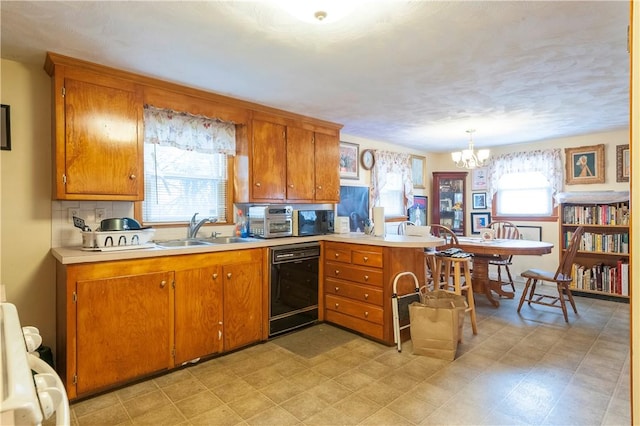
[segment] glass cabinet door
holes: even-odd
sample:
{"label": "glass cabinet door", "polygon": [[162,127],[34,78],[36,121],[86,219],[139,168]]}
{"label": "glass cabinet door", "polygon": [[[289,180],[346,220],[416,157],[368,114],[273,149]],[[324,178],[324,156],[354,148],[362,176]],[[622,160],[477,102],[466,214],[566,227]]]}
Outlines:
{"label": "glass cabinet door", "polygon": [[457,235],[465,235],[466,227],[465,219],[466,207],[464,203],[466,191],[465,187],[467,172],[433,172],[433,202],[432,206],[433,218],[433,223],[440,224],[449,228]]}

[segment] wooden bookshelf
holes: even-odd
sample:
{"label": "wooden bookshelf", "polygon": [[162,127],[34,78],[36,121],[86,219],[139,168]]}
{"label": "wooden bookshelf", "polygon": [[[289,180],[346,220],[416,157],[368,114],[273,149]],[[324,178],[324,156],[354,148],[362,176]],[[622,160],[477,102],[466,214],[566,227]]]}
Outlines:
{"label": "wooden bookshelf", "polygon": [[628,300],[631,286],[631,277],[629,268],[630,250],[630,235],[629,231],[630,215],[629,192],[599,191],[597,192],[570,192],[558,194],[557,198],[561,207],[560,243],[562,247],[560,254],[561,258],[576,228],[583,226],[584,232],[579,249],[574,260],[572,292],[611,297]]}

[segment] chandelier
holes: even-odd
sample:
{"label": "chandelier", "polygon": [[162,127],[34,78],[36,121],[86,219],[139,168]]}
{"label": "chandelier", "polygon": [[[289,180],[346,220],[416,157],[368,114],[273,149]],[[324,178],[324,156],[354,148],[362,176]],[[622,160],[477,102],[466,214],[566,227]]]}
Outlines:
{"label": "chandelier", "polygon": [[468,149],[451,153],[452,158],[457,167],[460,168],[473,169],[477,167],[484,167],[487,163],[490,153],[489,149],[482,149],[477,152],[477,155],[474,151],[474,145],[472,135],[475,131],[474,128],[466,131],[469,135],[469,140]]}

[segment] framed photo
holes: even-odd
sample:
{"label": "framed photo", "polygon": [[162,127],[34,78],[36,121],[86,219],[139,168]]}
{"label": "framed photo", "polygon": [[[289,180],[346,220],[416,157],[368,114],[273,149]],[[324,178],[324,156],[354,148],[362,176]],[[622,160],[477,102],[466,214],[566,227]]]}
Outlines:
{"label": "framed photo", "polygon": [[425,196],[414,196],[414,202],[412,206],[408,208],[407,214],[408,220],[412,222],[418,226],[426,226],[428,223],[427,208],[428,202],[428,198]]}
{"label": "framed photo", "polygon": [[624,145],[616,145],[617,175],[616,182],[629,182],[630,174],[630,153],[629,144]]}
{"label": "framed photo", "polygon": [[586,184],[605,183],[604,164],[604,144],[588,146],[574,148],[565,148],[566,176],[566,184]]}
{"label": "framed photo", "polygon": [[472,170],[472,190],[483,190],[487,189],[487,168],[477,168]]}
{"label": "framed photo", "polygon": [[472,234],[480,234],[480,229],[487,228],[491,221],[491,214],[487,212],[485,213],[474,213],[470,213],[471,217],[471,230]]}
{"label": "framed photo", "polygon": [[453,225],[453,219],[451,218],[441,218],[440,223],[440,224],[449,228],[452,229]]}
{"label": "framed photo", "polygon": [[486,194],[487,193],[484,192],[480,193],[474,193],[472,194],[472,198],[473,204],[472,202],[473,209],[485,209],[487,208],[486,199]]}
{"label": "framed photo", "polygon": [[542,226],[526,226],[516,225],[520,233],[520,239],[525,240],[538,241],[542,241]]}
{"label": "framed photo", "polygon": [[451,199],[448,198],[440,200],[440,211],[444,211],[448,212],[452,210],[452,203]]}
{"label": "framed photo", "polygon": [[353,232],[364,232],[364,223],[369,217],[369,187],[359,186],[340,186],[340,201],[337,207],[337,215],[349,217],[350,231]]}
{"label": "framed photo", "polygon": [[359,145],[354,143],[340,142],[340,178],[347,179],[359,179]]}
{"label": "framed photo", "polygon": [[410,158],[412,170],[412,180],[414,188],[425,188],[426,164],[426,158],[421,156],[416,156],[412,155]]}
{"label": "framed photo", "polygon": [[10,121],[10,105],[1,104],[0,115],[0,128],[1,132],[0,139],[0,150],[11,150],[11,144]]}

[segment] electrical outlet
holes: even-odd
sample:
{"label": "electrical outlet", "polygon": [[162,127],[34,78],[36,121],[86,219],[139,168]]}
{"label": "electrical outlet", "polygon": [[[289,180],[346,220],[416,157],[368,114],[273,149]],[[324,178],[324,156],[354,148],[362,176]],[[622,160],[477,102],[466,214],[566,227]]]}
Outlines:
{"label": "electrical outlet", "polygon": [[106,208],[96,208],[95,211],[95,221],[98,222],[103,221],[101,220],[106,219]]}
{"label": "electrical outlet", "polygon": [[68,223],[73,223],[73,216],[80,217],[80,208],[78,207],[70,207],[72,208],[68,208]]}

